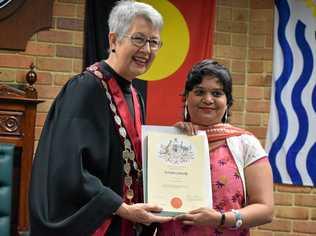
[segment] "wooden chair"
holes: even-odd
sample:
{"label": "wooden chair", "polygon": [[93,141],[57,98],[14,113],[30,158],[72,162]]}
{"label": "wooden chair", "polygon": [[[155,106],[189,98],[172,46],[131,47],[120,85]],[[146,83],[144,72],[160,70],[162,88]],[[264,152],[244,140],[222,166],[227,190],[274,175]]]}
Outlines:
{"label": "wooden chair", "polygon": [[12,214],[11,223],[13,230],[13,235],[21,235],[28,231],[28,186],[30,177],[34,148],[34,137],[36,113],[37,104],[43,101],[37,99],[37,93],[33,85],[36,80],[36,74],[34,71],[34,66],[31,64],[31,69],[26,76],[27,84],[20,86],[1,84],[0,87],[0,143],[7,143],[15,145],[16,154],[13,161],[13,183],[12,206]]}

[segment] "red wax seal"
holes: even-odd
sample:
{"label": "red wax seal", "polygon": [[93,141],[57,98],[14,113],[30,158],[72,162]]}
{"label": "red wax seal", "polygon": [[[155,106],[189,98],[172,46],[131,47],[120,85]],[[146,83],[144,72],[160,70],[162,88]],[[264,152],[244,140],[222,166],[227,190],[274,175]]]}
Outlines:
{"label": "red wax seal", "polygon": [[181,208],[182,204],[182,200],[178,197],[173,197],[175,198],[172,198],[170,202],[172,207],[176,209]]}

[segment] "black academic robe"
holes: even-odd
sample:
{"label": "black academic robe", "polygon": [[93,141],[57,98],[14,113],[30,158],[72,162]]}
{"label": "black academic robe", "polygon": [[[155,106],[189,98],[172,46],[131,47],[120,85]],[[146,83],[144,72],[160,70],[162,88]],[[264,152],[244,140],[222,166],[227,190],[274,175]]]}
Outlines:
{"label": "black academic robe", "polygon": [[[112,222],[107,235],[120,235],[120,218],[112,215],[123,202],[122,196],[123,174],[122,146],[119,135],[116,130],[113,118],[104,89],[99,80],[89,73],[85,72],[71,79],[64,87],[53,103],[47,117],[40,139],[33,163],[29,197],[30,221],[31,236],[58,236],[69,235],[73,236],[84,235],[90,235],[103,223],[106,218],[112,217]],[[106,73],[116,74],[103,61],[100,68]],[[120,81],[120,87],[125,86],[124,82]]]}

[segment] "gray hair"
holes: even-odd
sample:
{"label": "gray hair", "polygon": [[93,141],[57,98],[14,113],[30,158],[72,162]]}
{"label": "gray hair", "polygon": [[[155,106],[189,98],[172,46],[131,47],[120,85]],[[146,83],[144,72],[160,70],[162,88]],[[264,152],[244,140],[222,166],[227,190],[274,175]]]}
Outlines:
{"label": "gray hair", "polygon": [[144,3],[138,2],[131,0],[119,0],[114,7],[111,12],[108,21],[109,27],[109,31],[117,34],[120,41],[122,39],[129,29],[132,23],[133,19],[137,16],[141,16],[152,24],[155,29],[161,30],[163,26],[163,19],[160,13],[150,5]]}

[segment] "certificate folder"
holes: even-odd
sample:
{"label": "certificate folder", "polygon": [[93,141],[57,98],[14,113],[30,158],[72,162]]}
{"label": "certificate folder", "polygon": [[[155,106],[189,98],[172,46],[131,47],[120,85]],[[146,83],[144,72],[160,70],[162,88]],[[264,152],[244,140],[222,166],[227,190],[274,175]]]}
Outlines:
{"label": "certificate folder", "polygon": [[180,130],[174,127],[160,126],[148,126],[146,125],[142,127],[142,144],[144,199],[145,203],[153,203],[158,205],[164,209],[160,214],[165,215],[172,216],[190,211],[202,207],[212,207],[211,183],[210,166],[208,143],[205,131],[199,131],[197,135],[190,136],[182,133]]}

